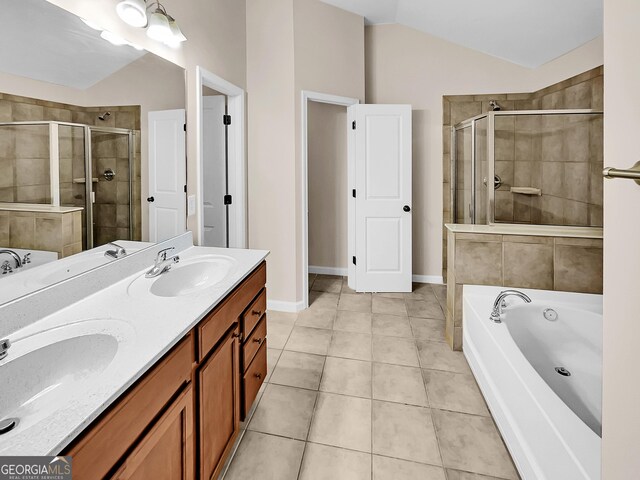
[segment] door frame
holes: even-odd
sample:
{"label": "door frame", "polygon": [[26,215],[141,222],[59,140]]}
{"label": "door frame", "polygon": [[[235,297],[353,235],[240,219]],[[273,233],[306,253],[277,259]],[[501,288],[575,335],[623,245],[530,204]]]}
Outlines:
{"label": "door frame", "polygon": [[197,245],[202,245],[204,238],[203,192],[204,188],[203,175],[203,130],[204,124],[202,87],[206,86],[219,92],[227,97],[228,112],[232,119],[231,124],[228,128],[229,189],[232,196],[235,209],[231,209],[229,217],[229,248],[247,248],[247,229],[246,225],[247,209],[245,142],[245,90],[206,70],[200,66],[196,66],[196,180],[197,184],[196,197],[196,208],[197,228],[195,241]]}
{"label": "door frame", "polygon": [[[308,175],[308,102],[316,102],[348,107],[360,104],[360,99],[304,90],[301,93],[301,153],[302,163],[300,184],[303,204],[301,209],[302,237],[302,243],[301,247],[302,255],[302,309],[309,308],[309,236],[308,213],[309,208]],[[352,170],[354,168],[352,155],[347,155],[348,161],[347,169],[349,182],[353,181],[354,177]],[[354,205],[348,201],[349,221],[352,219]],[[349,245],[354,234],[353,228],[348,228]],[[348,151],[354,147],[349,134]],[[348,123],[352,121],[348,113]]]}

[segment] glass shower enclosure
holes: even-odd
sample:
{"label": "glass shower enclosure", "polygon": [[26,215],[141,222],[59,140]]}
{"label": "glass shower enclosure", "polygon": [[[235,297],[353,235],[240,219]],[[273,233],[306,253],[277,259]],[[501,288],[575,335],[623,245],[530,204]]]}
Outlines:
{"label": "glass shower enclosure", "polygon": [[66,122],[48,121],[0,123],[0,147],[0,161],[4,166],[5,177],[0,187],[0,202],[5,202],[83,207],[83,249],[88,249],[105,244],[111,241],[132,239],[133,232],[132,189],[134,149],[134,130],[100,127]]}
{"label": "glass shower enclosure", "polygon": [[468,119],[452,127],[451,196],[454,223],[488,224],[507,223],[583,226],[602,226],[603,115],[600,111],[578,109],[564,110],[497,111],[485,113]]}

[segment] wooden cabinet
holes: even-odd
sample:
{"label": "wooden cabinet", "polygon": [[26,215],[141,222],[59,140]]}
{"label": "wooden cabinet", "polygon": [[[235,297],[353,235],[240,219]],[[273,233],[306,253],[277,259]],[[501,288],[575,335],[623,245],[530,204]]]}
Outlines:
{"label": "wooden cabinet", "polygon": [[250,409],[266,375],[266,265],[264,261],[190,332],[96,420],[62,453],[73,457],[73,479],[80,480],[101,478],[124,479],[210,480],[217,478],[237,438],[240,422]]}
{"label": "wooden cabinet", "polygon": [[193,431],[194,427],[193,402],[192,387],[188,386],[182,394],[178,397],[127,457],[112,479],[117,480],[189,480],[194,478],[194,470],[195,464]]}
{"label": "wooden cabinet", "polygon": [[240,415],[239,354],[239,328],[235,327],[227,336],[200,368],[198,373],[199,397],[200,465],[200,478],[206,480],[217,477],[227,453],[231,448],[239,430]]}

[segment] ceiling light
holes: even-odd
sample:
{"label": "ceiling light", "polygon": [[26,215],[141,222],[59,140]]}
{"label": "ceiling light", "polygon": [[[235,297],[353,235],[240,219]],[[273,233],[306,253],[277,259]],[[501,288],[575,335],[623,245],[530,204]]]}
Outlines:
{"label": "ceiling light", "polygon": [[100,34],[101,38],[102,38],[107,41],[114,45],[119,46],[126,45],[130,43],[128,42],[121,37],[111,32],[105,30]]}
{"label": "ceiling light", "polygon": [[164,42],[170,41],[173,35],[169,23],[167,16],[160,8],[157,8],[153,14],[149,17],[148,22],[147,35],[148,37],[157,41]]}
{"label": "ceiling light", "polygon": [[118,3],[116,7],[117,15],[126,23],[135,27],[143,27],[147,25],[146,5],[145,0],[123,0]]}
{"label": "ceiling light", "polygon": [[102,28],[94,22],[83,18],[80,18],[82,21],[84,23],[91,28],[95,30],[100,31],[102,30]]}

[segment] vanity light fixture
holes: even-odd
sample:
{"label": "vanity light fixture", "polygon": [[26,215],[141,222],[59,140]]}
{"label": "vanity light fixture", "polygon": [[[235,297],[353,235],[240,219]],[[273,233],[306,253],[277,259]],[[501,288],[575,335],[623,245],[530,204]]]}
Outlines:
{"label": "vanity light fixture", "polygon": [[123,0],[118,3],[116,7],[116,11],[119,17],[127,24],[134,27],[145,27],[147,24],[147,8],[145,0]]}
{"label": "vanity light fixture", "polygon": [[121,0],[116,7],[116,11],[119,17],[127,24],[135,27],[146,28],[148,37],[176,49],[186,38],[174,18],[169,15],[163,5],[157,1],[147,4],[146,0]]}

